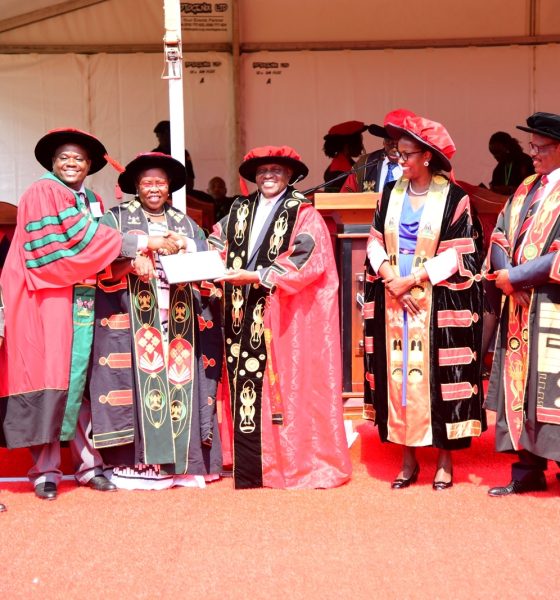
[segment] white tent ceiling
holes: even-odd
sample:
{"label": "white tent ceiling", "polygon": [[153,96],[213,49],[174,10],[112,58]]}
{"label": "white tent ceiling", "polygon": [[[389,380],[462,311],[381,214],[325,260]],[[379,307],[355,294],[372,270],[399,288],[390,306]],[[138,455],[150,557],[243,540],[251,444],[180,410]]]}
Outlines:
{"label": "white tent ceiling", "polygon": [[[424,0],[420,2],[385,0],[226,0],[219,2],[183,3],[190,24],[184,32],[185,138],[195,164],[198,188],[204,189],[211,175],[224,175],[231,190],[236,186],[235,172],[240,153],[257,144],[289,144],[296,147],[310,167],[309,186],[318,183],[328,161],[321,151],[322,137],[332,123],[353,119],[380,123],[386,111],[403,106],[445,123],[459,148],[454,165],[459,177],[475,182],[488,181],[494,163],[486,148],[489,135],[500,128],[515,134],[515,126],[536,109],[559,112],[557,66],[560,59],[560,10],[558,0]],[[0,124],[3,134],[0,144],[0,200],[13,201],[41,171],[33,159],[33,145],[46,129],[67,124],[91,130],[105,142],[111,154],[122,162],[154,145],[153,124],[168,115],[166,85],[162,80],[163,0],[0,0]],[[226,29],[197,26],[205,16],[195,10],[219,7],[226,18]],[[116,175],[107,168],[91,179],[94,187],[110,198]],[[372,151],[380,142],[368,135],[365,146]]]}

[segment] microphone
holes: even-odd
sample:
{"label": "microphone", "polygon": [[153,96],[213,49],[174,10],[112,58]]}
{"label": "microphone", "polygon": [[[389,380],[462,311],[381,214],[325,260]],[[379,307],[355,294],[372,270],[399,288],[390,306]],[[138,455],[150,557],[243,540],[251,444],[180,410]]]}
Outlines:
{"label": "microphone", "polygon": [[299,175],[298,175],[294,181],[289,184],[289,185],[293,186],[303,178],[303,175],[301,174]]}
{"label": "microphone", "polygon": [[337,176],[329,180],[311,188],[301,193],[306,196],[306,195],[315,191],[331,184],[343,178],[347,178],[350,174],[355,173],[370,166],[372,162],[367,161],[362,165],[358,167],[354,166],[349,170],[340,174]]}

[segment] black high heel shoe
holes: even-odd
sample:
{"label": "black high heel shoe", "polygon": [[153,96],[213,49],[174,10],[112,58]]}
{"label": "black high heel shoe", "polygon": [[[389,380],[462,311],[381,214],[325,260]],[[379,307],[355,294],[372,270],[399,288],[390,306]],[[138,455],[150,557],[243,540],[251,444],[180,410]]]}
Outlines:
{"label": "black high heel shoe", "polygon": [[417,463],[410,477],[406,478],[396,478],[391,484],[391,489],[403,489],[408,487],[412,484],[416,482],[418,478],[420,468],[418,463]]}
{"label": "black high heel shoe", "polygon": [[434,490],[444,490],[452,487],[453,485],[453,471],[451,471],[451,478],[449,482],[439,481],[434,480],[432,486]]}

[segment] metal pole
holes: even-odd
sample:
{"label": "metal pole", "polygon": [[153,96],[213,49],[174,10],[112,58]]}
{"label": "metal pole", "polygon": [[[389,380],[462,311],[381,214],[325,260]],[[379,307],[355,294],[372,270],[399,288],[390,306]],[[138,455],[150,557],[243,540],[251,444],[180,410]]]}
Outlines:
{"label": "metal pole", "polygon": [[[232,57],[233,79],[233,94],[235,122],[234,139],[234,149],[235,163],[236,167],[241,163],[244,154],[245,144],[245,134],[243,118],[241,114],[242,98],[241,64],[240,47],[239,14],[239,0],[232,0]],[[237,168],[233,169],[237,175]]]}
{"label": "metal pole", "polygon": [[[183,78],[183,66],[181,28],[180,0],[164,0],[165,29],[164,42],[164,56],[167,69],[161,77],[168,80],[169,88],[169,105],[171,140],[171,151],[173,158],[184,164],[185,160],[184,117]],[[173,206],[186,213],[186,188],[185,187],[173,193]]]}

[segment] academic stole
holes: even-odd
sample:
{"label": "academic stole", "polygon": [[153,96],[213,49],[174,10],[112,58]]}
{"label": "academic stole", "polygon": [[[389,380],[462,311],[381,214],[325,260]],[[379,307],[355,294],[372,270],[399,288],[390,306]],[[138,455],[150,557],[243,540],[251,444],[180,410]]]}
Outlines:
{"label": "academic stole", "polygon": [[[142,433],[144,463],[149,464],[175,464],[175,473],[186,473],[188,465],[188,453],[191,430],[193,387],[197,371],[194,348],[195,326],[196,320],[193,314],[193,298],[192,287],[188,284],[170,284],[170,296],[168,330],[168,345],[166,354],[159,313],[156,285],[152,280],[145,282],[133,274],[128,274],[130,309],[130,320],[137,391],[137,399],[140,403],[139,422]],[[147,233],[150,227],[138,201],[133,201],[128,204],[126,211],[121,211],[121,231]],[[165,210],[168,229],[190,237],[194,236],[193,228],[184,215],[167,206]]]}
{"label": "academic stole", "polygon": [[[529,321],[533,297],[532,291],[529,308],[515,303],[511,297],[508,303],[508,320],[507,341],[505,353],[505,367],[503,371],[503,384],[505,399],[505,415],[512,444],[515,450],[520,450],[519,440],[523,429],[524,419],[523,411],[528,372],[529,345],[531,335]],[[550,194],[541,200],[541,204],[526,235],[524,247],[520,257],[520,265],[542,255],[543,250],[560,214],[560,185],[557,184]],[[511,253],[510,260],[515,252],[515,238],[520,228],[520,219],[523,206],[537,176],[531,176],[524,181],[517,191],[511,203],[508,233],[508,239]]]}
{"label": "academic stole", "polygon": [[[404,323],[403,310],[398,300],[385,291],[386,320],[388,400],[388,436],[391,441],[410,446],[428,445],[432,443],[430,388],[430,345],[432,286],[429,280],[413,287],[410,293],[419,305],[420,313],[415,316],[408,314],[408,361],[404,366]],[[413,270],[421,268],[425,261],[435,256],[437,250],[446,200],[450,184],[444,177],[434,176],[431,181],[418,229],[418,235],[413,262]],[[384,226],[384,235],[386,250],[395,275],[399,277],[399,226],[408,180],[401,178],[392,190]],[[406,381],[406,397],[411,399],[406,406],[402,405],[403,385]]]}
{"label": "academic stole", "polygon": [[[269,291],[266,287],[257,284],[249,286],[237,286],[225,283],[225,321],[226,361],[231,394],[231,401],[233,421],[234,477],[236,488],[263,487],[262,466],[262,447],[261,432],[263,379],[266,373],[268,356],[264,322],[265,307]],[[265,235],[257,255],[256,268],[265,268],[271,266],[279,255],[288,249],[292,232],[302,200],[293,193],[281,201]],[[245,268],[249,260],[248,251],[250,228],[258,206],[258,194],[247,198],[239,198],[232,207],[227,226],[227,266],[237,269]]]}
{"label": "academic stole", "polygon": [[[73,291],[73,329],[68,394],[63,419],[60,437],[61,441],[66,441],[74,438],[80,409],[82,404],[85,389],[93,339],[95,292],[95,273],[91,278],[75,285]],[[74,190],[67,188],[75,195],[76,207],[90,222],[97,223],[99,219],[93,216],[78,193]],[[98,201],[91,189],[84,188],[86,196],[90,204]],[[66,185],[50,173],[42,177]]]}

